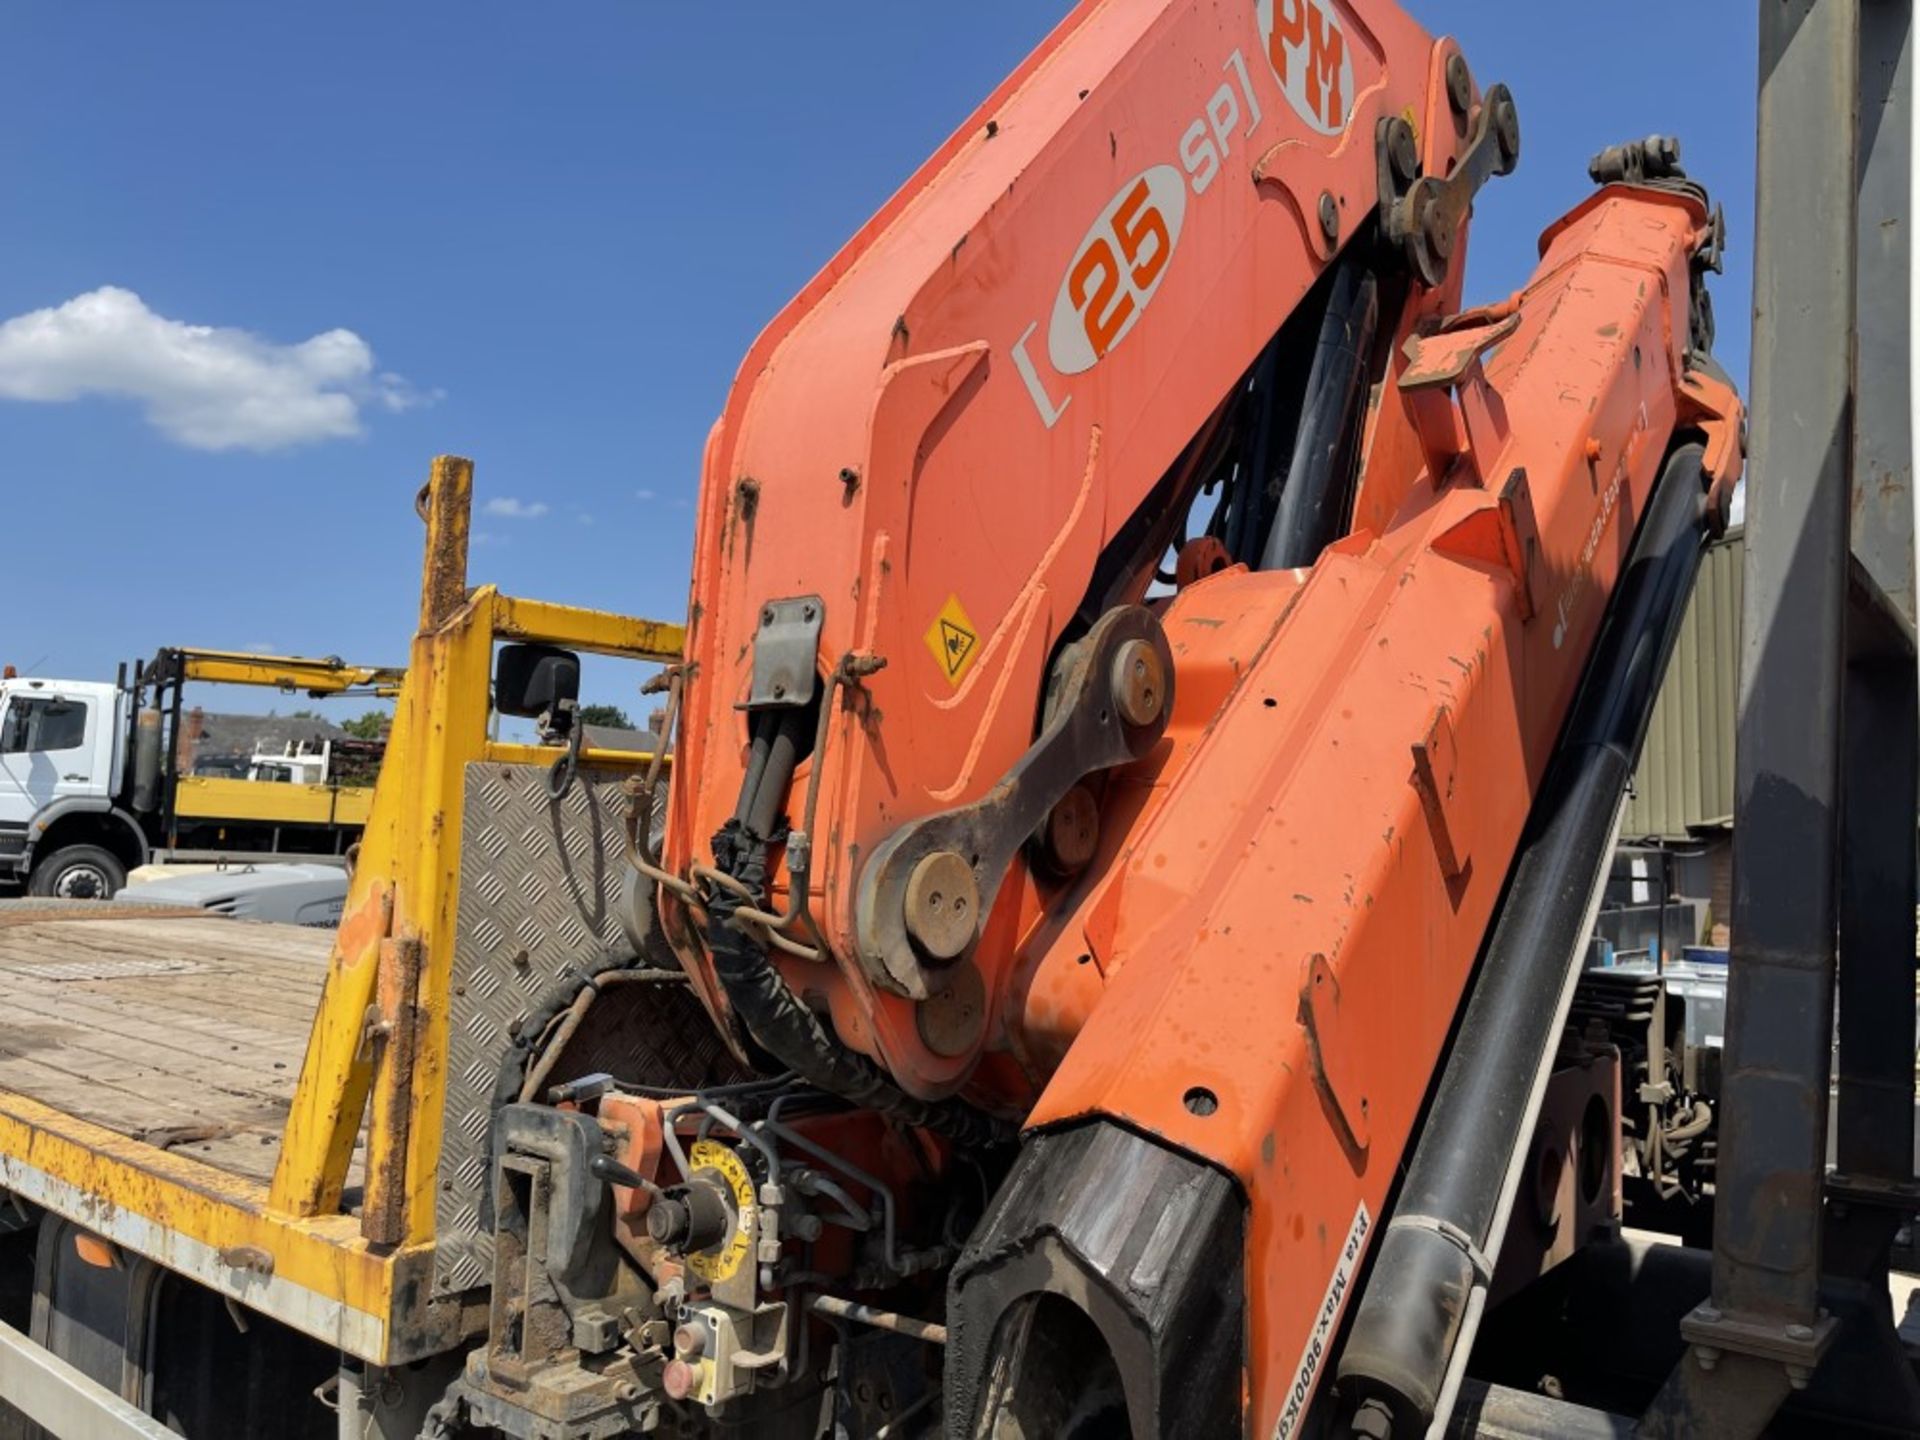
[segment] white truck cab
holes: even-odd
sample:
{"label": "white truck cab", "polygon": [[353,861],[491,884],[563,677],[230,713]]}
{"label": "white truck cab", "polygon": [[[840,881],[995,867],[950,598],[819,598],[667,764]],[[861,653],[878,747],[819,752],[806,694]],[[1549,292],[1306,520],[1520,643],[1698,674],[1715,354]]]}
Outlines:
{"label": "white truck cab", "polygon": [[253,747],[244,757],[198,757],[202,712],[184,713],[181,688],[190,681],[255,685],[290,694],[301,680],[314,696],[356,693],[398,683],[399,672],[322,660],[163,648],[150,663],[122,666],[114,683],[20,676],[0,667],[0,881],[23,881],[32,895],[65,899],[107,899],[122,888],[130,871],[148,863],[239,860],[252,864],[339,858],[358,838],[372,803],[371,777],[363,774],[346,784],[336,775],[337,747],[324,736]]}
{"label": "white truck cab", "polygon": [[146,859],[147,841],[138,822],[115,803],[125,780],[128,695],[114,684],[62,679],[0,678],[0,875],[32,876],[34,893],[65,898],[106,898],[124,883],[126,870]]}
{"label": "white truck cab", "polygon": [[324,785],[330,778],[331,743],[327,741],[313,742],[287,742],[281,752],[256,750],[249,760],[246,778],[250,780],[309,785]]}

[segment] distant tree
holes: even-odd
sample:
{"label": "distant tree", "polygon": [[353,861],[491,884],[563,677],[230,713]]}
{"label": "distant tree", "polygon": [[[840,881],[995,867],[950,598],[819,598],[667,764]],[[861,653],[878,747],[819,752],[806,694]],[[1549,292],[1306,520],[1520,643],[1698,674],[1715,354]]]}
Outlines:
{"label": "distant tree", "polygon": [[385,712],[380,710],[372,710],[343,722],[341,728],[355,738],[366,740],[379,740],[385,737],[392,718]]}
{"label": "distant tree", "polygon": [[319,712],[309,708],[304,708],[292,711],[289,718],[300,720],[323,720],[327,718]]}
{"label": "distant tree", "polygon": [[579,706],[578,717],[582,723],[598,727],[631,730],[636,728],[627,713],[620,706],[598,703]]}

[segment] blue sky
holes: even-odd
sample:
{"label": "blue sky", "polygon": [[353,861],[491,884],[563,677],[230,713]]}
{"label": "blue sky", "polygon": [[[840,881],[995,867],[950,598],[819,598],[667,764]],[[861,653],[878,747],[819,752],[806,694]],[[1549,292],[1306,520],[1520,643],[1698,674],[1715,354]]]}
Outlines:
{"label": "blue sky", "polygon": [[[0,487],[8,599],[0,608],[0,660],[52,674],[108,677],[115,662],[179,642],[400,662],[416,608],[420,536],[410,498],[438,450],[474,456],[478,498],[524,512],[477,516],[472,575],[523,594],[671,619],[684,611],[699,451],[740,357],[760,327],[1066,10],[1064,3],[647,3],[253,4],[23,1],[0,8],[0,49],[13,60],[0,95],[0,322],[117,286],[93,311],[134,353],[86,360],[137,376],[154,399],[0,400]],[[1521,168],[1484,194],[1474,228],[1470,291],[1504,295],[1528,274],[1538,230],[1588,191],[1583,162],[1601,145],[1658,130],[1682,135],[1689,167],[1726,205],[1732,242],[1718,294],[1722,358],[1745,376],[1751,222],[1754,19],[1752,4],[1543,5],[1512,0],[1409,0],[1417,19],[1460,38],[1478,76],[1513,87],[1524,132]],[[180,353],[270,390],[268,411],[206,413],[152,378]],[[590,696],[641,707],[617,670],[589,670]],[[12,390],[59,394],[70,376],[13,377]],[[244,331],[282,351],[223,334],[204,341],[168,322]],[[314,375],[351,401],[314,400]],[[294,433],[323,437],[261,449]]]}

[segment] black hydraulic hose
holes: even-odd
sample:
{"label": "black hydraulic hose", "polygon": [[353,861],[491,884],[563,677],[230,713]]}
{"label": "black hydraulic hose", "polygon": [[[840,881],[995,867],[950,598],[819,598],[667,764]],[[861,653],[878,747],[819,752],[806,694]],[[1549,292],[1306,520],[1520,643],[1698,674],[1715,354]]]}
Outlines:
{"label": "black hydraulic hose", "polygon": [[760,787],[760,781],[766,768],[770,747],[770,732],[769,717],[755,716],[750,728],[750,752],[734,818],[737,823],[743,826],[747,824],[749,809]]}
{"label": "black hydraulic hose", "polygon": [[1653,494],[1522,842],[1488,947],[1338,1366],[1339,1394],[1353,1434],[1408,1440],[1424,1435],[1442,1403],[1458,1350],[1469,1345],[1516,1186],[1514,1167],[1524,1153],[1578,974],[1598,890],[1608,867],[1619,810],[1700,562],[1705,507],[1701,447],[1690,443],[1670,455]]}
{"label": "black hydraulic hose", "polygon": [[1224,543],[1233,561],[1250,563],[1259,544],[1272,468],[1273,436],[1278,423],[1278,336],[1274,337],[1255,366],[1251,397],[1255,411],[1251,443],[1233,485],[1232,510]]}
{"label": "black hydraulic hose", "polygon": [[[715,974],[739,1019],[762,1048],[809,1083],[860,1106],[876,1110],[906,1124],[935,1130],[964,1145],[983,1146],[1012,1140],[1013,1127],[955,1100],[928,1102],[906,1094],[869,1059],[840,1045],[816,1016],[795,995],[752,936],[728,923],[743,900],[729,889],[717,889],[710,900],[708,942]],[[765,888],[764,848],[756,845],[732,874],[759,895]]]}
{"label": "black hydraulic hose", "polygon": [[1377,277],[1357,252],[1338,262],[1315,349],[1289,468],[1257,568],[1267,570],[1307,566],[1346,528],[1353,447],[1379,315]]}
{"label": "black hydraulic hose", "polygon": [[747,779],[757,785],[750,800],[744,800],[746,831],[750,837],[761,840],[771,839],[782,813],[803,746],[810,742],[815,726],[805,709],[789,708],[780,712],[765,752],[765,758],[758,777],[750,769]]}
{"label": "black hydraulic hose", "polygon": [[[1012,1140],[1014,1128],[959,1101],[926,1102],[904,1092],[871,1060],[842,1046],[791,990],[758,941],[731,921],[746,898],[729,887],[716,887],[708,902],[708,946],[715,975],[739,1020],[762,1049],[813,1086],[911,1125],[927,1127],[969,1146],[983,1146]],[[714,840],[718,866],[758,899],[767,894],[767,843],[777,823],[811,727],[804,709],[783,712],[765,745],[763,762],[756,768],[751,763],[737,813],[746,816],[745,824],[730,823]],[[756,726],[756,754],[767,727]]]}

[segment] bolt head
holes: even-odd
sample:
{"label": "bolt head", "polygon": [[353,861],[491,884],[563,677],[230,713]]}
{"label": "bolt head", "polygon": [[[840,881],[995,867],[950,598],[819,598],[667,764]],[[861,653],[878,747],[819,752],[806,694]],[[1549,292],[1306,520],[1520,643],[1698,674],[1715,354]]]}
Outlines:
{"label": "bolt head", "polygon": [[1323,234],[1329,243],[1337,242],[1339,231],[1339,206],[1334,196],[1329,192],[1322,192],[1318,202],[1318,219]]}
{"label": "bolt head", "polygon": [[1111,687],[1114,704],[1124,722],[1134,728],[1150,725],[1160,718],[1167,699],[1166,675],[1156,648],[1145,640],[1130,640],[1120,647],[1114,659],[1111,677]]}
{"label": "bolt head", "polygon": [[1396,178],[1404,184],[1410,183],[1417,177],[1419,162],[1416,140],[1412,128],[1403,121],[1394,121],[1390,129],[1388,143],[1389,160]]}
{"label": "bolt head", "polygon": [[1083,783],[1070,788],[1049,814],[1044,831],[1046,858],[1053,868],[1068,877],[1080,873],[1093,859],[1099,843],[1100,821],[1098,806],[1091,789]]}
{"label": "bolt head", "polygon": [[905,896],[905,923],[910,936],[933,960],[945,962],[957,959],[973,941],[979,922],[980,895],[970,864],[959,853],[945,849],[923,857],[910,873]]}
{"label": "bolt head", "polygon": [[1445,70],[1445,84],[1449,103],[1456,116],[1465,117],[1471,105],[1472,87],[1470,70],[1463,56],[1456,52],[1449,57]]}
{"label": "bolt head", "polygon": [[1393,1433],[1392,1416],[1388,1407],[1376,1397],[1365,1401],[1358,1407],[1349,1424],[1349,1433],[1359,1440],[1390,1440]]}

